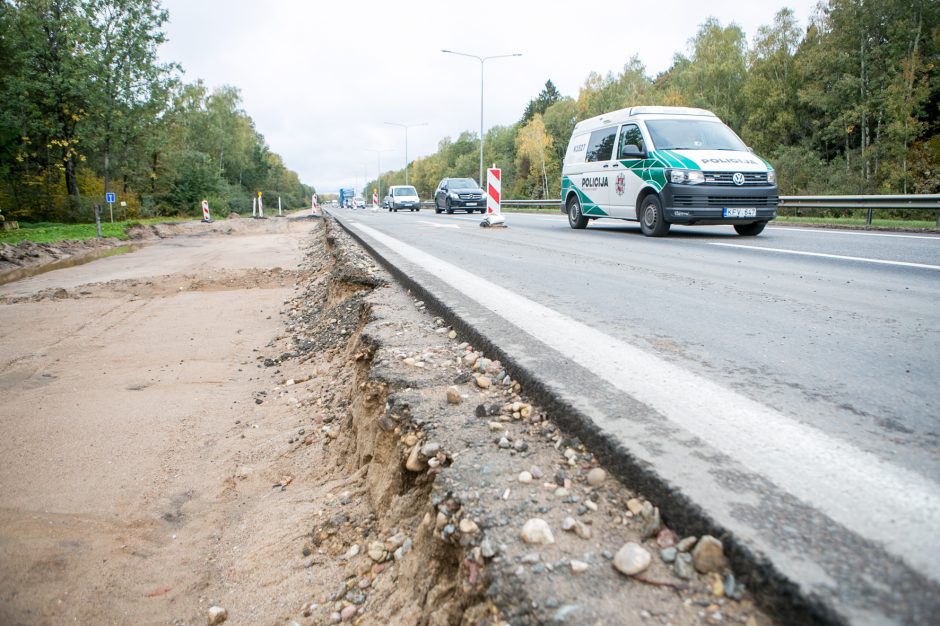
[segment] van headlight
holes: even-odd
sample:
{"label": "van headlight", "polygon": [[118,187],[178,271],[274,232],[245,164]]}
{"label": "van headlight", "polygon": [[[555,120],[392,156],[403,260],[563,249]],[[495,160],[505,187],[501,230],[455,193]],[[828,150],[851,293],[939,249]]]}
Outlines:
{"label": "van headlight", "polygon": [[674,184],[699,184],[704,183],[705,180],[703,172],[698,170],[673,169],[668,171],[668,181]]}
{"label": "van headlight", "polygon": [[776,176],[775,171],[771,170],[770,169],[767,173],[767,183],[770,184],[776,184]]}

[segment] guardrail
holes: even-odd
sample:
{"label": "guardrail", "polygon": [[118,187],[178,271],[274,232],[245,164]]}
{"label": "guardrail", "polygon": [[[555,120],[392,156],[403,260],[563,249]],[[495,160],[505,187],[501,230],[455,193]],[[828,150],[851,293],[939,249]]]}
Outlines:
{"label": "guardrail", "polygon": [[[822,196],[779,196],[779,208],[834,209],[867,210],[867,223],[871,225],[874,209],[917,210],[934,210],[936,213],[935,220],[940,227],[940,194],[913,194],[909,195],[866,195],[852,196],[844,195]],[[509,207],[532,208],[545,207],[560,208],[561,199],[552,199],[532,200],[524,199],[522,200],[503,200],[502,205]]]}

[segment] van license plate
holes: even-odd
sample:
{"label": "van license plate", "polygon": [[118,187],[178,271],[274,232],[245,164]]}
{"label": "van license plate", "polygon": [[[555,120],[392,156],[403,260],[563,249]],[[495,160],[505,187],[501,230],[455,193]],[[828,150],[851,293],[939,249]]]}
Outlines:
{"label": "van license plate", "polygon": [[723,216],[727,218],[741,218],[756,217],[756,208],[724,208],[723,212]]}

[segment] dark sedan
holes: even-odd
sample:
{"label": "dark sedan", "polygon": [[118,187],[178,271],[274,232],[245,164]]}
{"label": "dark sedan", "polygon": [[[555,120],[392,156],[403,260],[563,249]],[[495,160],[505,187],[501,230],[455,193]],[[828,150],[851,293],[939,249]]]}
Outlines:
{"label": "dark sedan", "polygon": [[456,210],[463,210],[469,213],[477,211],[483,214],[486,210],[486,200],[483,191],[473,179],[467,178],[445,178],[439,184],[435,193],[435,212],[440,213],[445,210],[450,215]]}

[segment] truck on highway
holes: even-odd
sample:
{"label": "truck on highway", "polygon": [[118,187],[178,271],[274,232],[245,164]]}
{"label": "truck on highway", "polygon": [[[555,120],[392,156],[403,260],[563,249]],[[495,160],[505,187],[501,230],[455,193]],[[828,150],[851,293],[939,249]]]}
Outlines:
{"label": "truck on highway", "polygon": [[637,106],[606,113],[580,122],[575,126],[564,158],[561,186],[561,212],[567,215],[571,229],[583,229],[594,219],[609,218],[638,221],[644,235],[658,237],[666,234],[672,224],[702,225],[731,224],[740,235],[757,236],[776,215],[778,196],[775,171],[771,165],[757,155],[711,111],[682,107]]}

